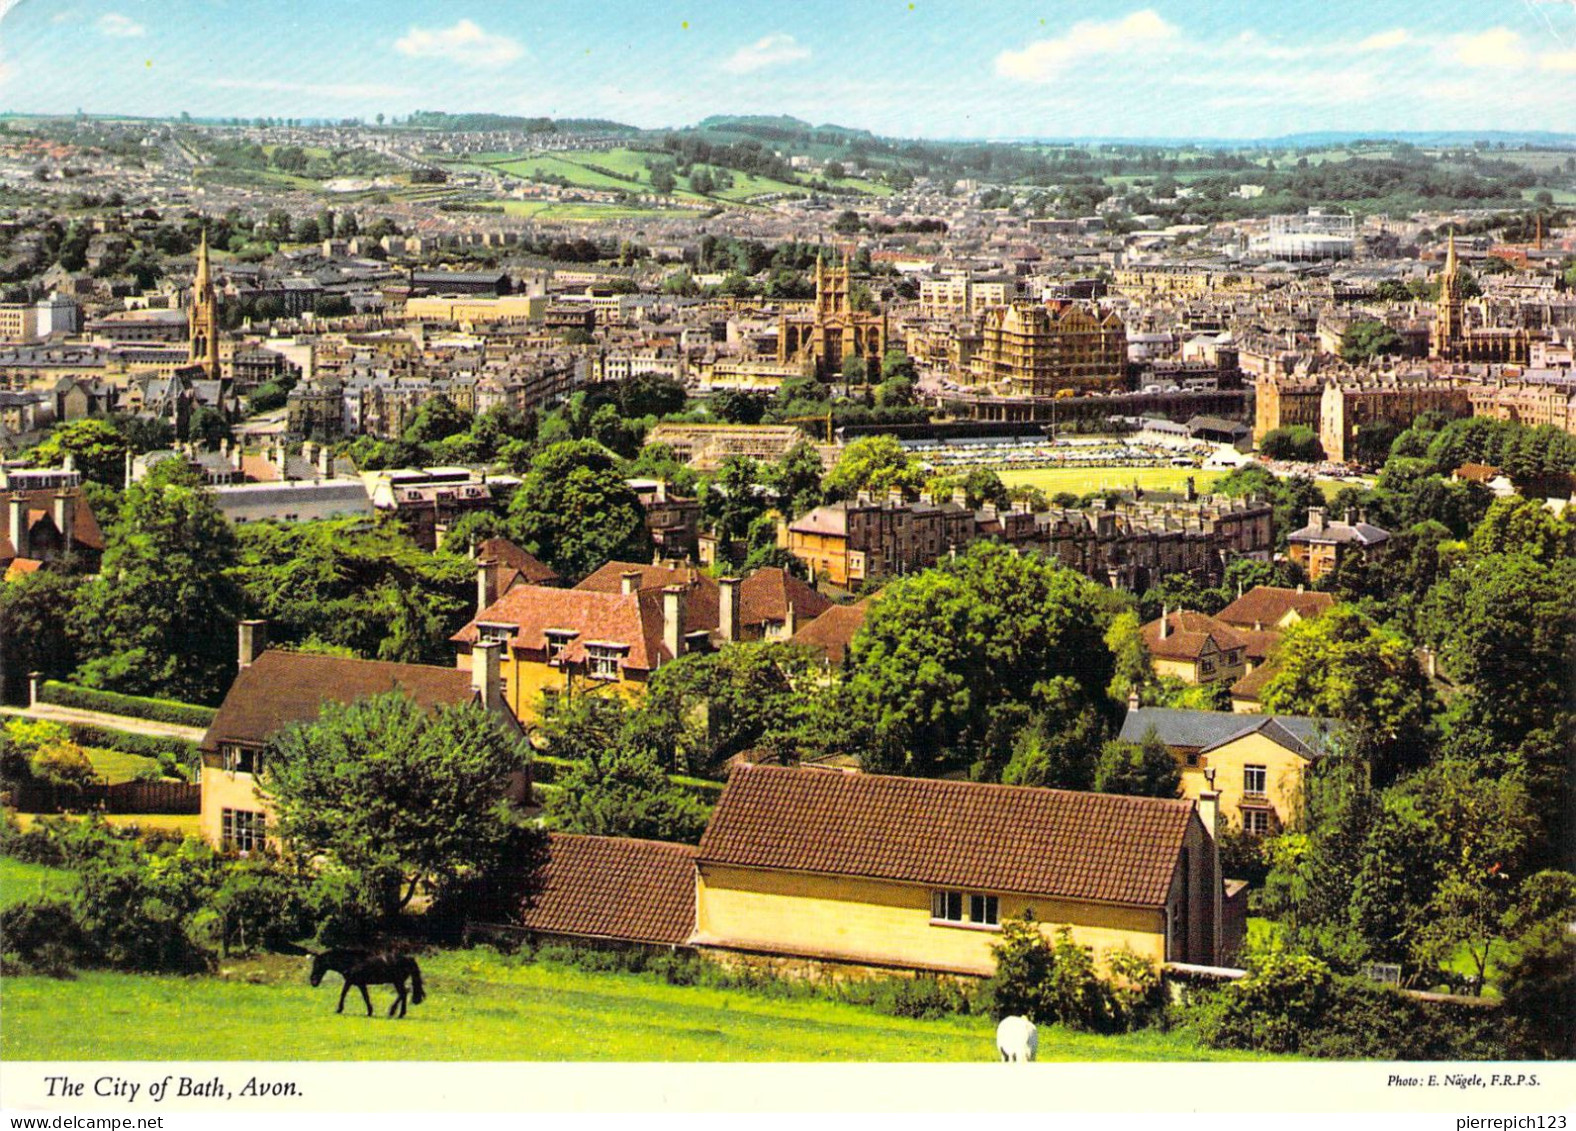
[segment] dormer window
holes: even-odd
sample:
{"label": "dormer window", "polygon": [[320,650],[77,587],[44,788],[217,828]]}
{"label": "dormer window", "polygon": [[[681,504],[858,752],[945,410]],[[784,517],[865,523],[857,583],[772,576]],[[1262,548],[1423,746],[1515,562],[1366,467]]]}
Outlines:
{"label": "dormer window", "polygon": [[551,665],[559,665],[562,661],[563,653],[578,634],[576,630],[556,629],[547,629],[544,634],[546,641],[547,662]]}
{"label": "dormer window", "polygon": [[511,640],[515,630],[514,625],[490,623],[477,623],[478,642],[487,643],[497,643],[506,644]]}
{"label": "dormer window", "polygon": [[620,660],[628,651],[627,646],[608,644],[588,644],[586,649],[588,658],[588,674],[592,679],[615,680],[620,677]]}

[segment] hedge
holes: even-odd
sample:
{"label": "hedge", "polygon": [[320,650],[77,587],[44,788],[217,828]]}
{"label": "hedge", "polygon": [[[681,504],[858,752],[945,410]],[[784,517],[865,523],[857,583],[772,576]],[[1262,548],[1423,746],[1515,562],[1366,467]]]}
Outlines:
{"label": "hedge", "polygon": [[57,681],[45,681],[39,691],[39,701],[66,707],[145,719],[179,725],[204,728],[210,725],[217,713],[215,709],[177,701],[135,696],[80,687]]}
{"label": "hedge", "polygon": [[[550,786],[559,781],[560,777],[574,767],[575,763],[571,760],[542,755],[533,755],[530,765],[531,778],[534,783]],[[716,805],[724,788],[723,783],[679,775],[669,775],[669,780],[685,792],[707,805]]]}

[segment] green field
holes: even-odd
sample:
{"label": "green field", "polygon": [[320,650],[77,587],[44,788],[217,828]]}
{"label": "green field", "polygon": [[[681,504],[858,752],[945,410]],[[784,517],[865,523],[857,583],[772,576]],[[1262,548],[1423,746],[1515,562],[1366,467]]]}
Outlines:
{"label": "green field", "polygon": [[1135,481],[1146,490],[1183,491],[1188,477],[1193,478],[1198,491],[1205,492],[1224,473],[1190,468],[1168,467],[1057,467],[1029,469],[997,469],[1001,480],[1008,488],[1024,485],[1035,487],[1050,495],[1064,492],[1080,495],[1107,489],[1118,490],[1131,489]]}
{"label": "green field", "polygon": [[[147,831],[161,830],[192,836],[200,836],[200,814],[101,814],[106,824],[115,827],[134,827]],[[24,831],[40,818],[38,814],[18,813],[14,816]]]}
{"label": "green field", "polygon": [[590,222],[610,220],[647,218],[657,216],[682,216],[687,214],[673,210],[588,202],[520,201],[508,200],[493,206],[508,215],[548,221],[573,222]]}
{"label": "green field", "polygon": [[[140,976],[91,972],[66,982],[31,976],[7,977],[0,1030],[0,1060],[276,1060],[285,1049],[293,1060],[915,1061],[993,1061],[994,1025],[983,1015],[926,1021],[893,1018],[866,1007],[829,1001],[774,998],[738,990],[670,986],[650,975],[593,973],[554,964],[516,965],[485,949],[424,956],[421,961],[429,998],[400,1022],[381,1017],[393,997],[389,989],[373,990],[375,1016],[368,1020],[360,1003],[335,1016],[340,980],[332,974],[316,991],[308,985],[305,958],[228,964],[227,976],[188,978]],[[1050,1027],[1040,1030],[1041,1060],[1156,1061],[1238,1058],[1196,1046],[1189,1032],[1148,1032],[1105,1038]]]}

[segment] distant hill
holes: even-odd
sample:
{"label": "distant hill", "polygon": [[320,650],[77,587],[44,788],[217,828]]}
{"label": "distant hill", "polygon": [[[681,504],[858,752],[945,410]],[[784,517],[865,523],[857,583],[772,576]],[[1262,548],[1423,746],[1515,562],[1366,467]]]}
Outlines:
{"label": "distant hill", "polygon": [[[1193,136],[1149,137],[1085,135],[1079,136],[1030,136],[990,139],[998,143],[1017,144],[1039,144],[1118,145],[1164,147],[1194,146],[1206,148],[1319,148],[1363,142],[1406,142],[1421,146],[1471,146],[1476,142],[1503,143],[1508,146],[1529,145],[1554,148],[1576,148],[1576,134],[1541,131],[1369,131],[1317,131],[1259,138],[1226,138]],[[949,141],[965,143],[975,139],[957,138]]]}
{"label": "distant hill", "polygon": [[636,134],[640,132],[636,127],[606,119],[554,119],[545,117],[533,118],[486,113],[468,113],[452,114],[440,111],[414,111],[404,125],[411,128],[451,131],[520,131],[534,133],[605,133]]}

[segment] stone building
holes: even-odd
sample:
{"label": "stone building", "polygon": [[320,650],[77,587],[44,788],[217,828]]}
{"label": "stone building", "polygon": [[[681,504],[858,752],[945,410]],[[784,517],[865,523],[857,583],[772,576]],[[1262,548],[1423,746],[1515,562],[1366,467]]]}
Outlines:
{"label": "stone building", "polygon": [[832,380],[841,375],[845,359],[857,356],[864,360],[868,374],[877,375],[886,349],[887,329],[884,314],[856,311],[853,307],[851,268],[846,253],[842,265],[830,268],[819,258],[816,267],[816,296],[813,309],[808,315],[786,315],[780,323],[776,359],[780,365],[810,360],[821,380]]}
{"label": "stone building", "polygon": [[1077,392],[1101,392],[1119,390],[1126,380],[1126,338],[1124,325],[1114,312],[1100,316],[1098,309],[1063,300],[1047,304],[1023,301],[985,312],[980,323],[980,341],[969,362],[968,373],[972,384],[993,386],[1012,396],[1051,396],[1066,390]]}

